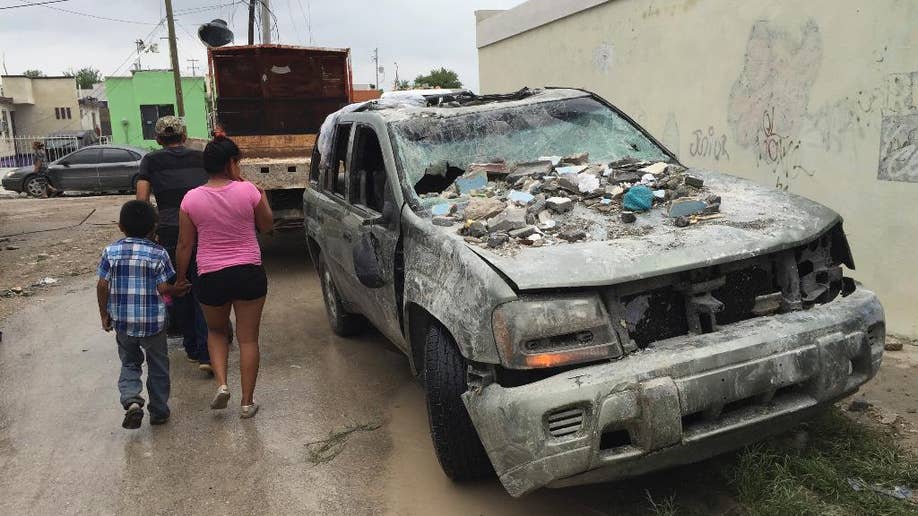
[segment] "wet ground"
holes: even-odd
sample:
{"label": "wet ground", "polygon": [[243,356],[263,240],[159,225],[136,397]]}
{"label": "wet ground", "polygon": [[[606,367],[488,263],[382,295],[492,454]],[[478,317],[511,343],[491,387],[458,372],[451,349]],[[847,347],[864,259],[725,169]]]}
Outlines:
{"label": "wet ground", "polygon": [[[292,233],[265,241],[264,255],[270,283],[261,339],[262,363],[256,396],[262,408],[256,419],[238,419],[238,364],[231,358],[233,400],[228,411],[212,411],[207,407],[216,386],[184,359],[184,353],[172,343],[172,420],[164,426],[122,430],[116,383],[119,365],[113,336],[99,329],[92,275],[69,277],[27,299],[0,299],[0,303],[16,303],[14,313],[0,322],[0,514],[117,514],[139,512],[154,514],[343,514],[456,515],[643,514],[652,512],[652,505],[671,496],[701,513],[724,514],[736,510],[726,487],[712,480],[726,457],[622,483],[540,491],[518,500],[507,495],[496,480],[455,485],[442,474],[430,443],[422,390],[409,371],[407,359],[375,331],[351,340],[338,338],[329,331],[318,283],[299,234]],[[305,445],[353,424],[380,423],[378,430],[352,433],[338,456],[318,465],[309,460]],[[880,392],[902,406],[894,409],[905,417],[915,398],[897,397],[884,389],[901,389],[902,373],[912,367],[890,369]],[[103,220],[124,199],[99,197]],[[9,221],[13,208],[6,202],[0,202],[0,220]],[[6,263],[0,262],[4,277],[11,277]]]}

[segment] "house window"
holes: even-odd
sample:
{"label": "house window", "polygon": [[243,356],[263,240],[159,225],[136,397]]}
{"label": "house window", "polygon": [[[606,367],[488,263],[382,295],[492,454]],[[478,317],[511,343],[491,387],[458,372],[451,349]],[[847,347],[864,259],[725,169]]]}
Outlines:
{"label": "house window", "polygon": [[66,118],[68,119],[72,119],[71,110],[71,108],[70,107],[66,107]]}
{"label": "house window", "polygon": [[55,115],[56,119],[61,119],[61,117],[60,108],[56,107],[55,108]]}
{"label": "house window", "polygon": [[174,116],[174,106],[171,104],[164,104],[162,105],[140,105],[140,109],[142,130],[144,140],[156,140],[155,129],[156,120],[164,116]]}

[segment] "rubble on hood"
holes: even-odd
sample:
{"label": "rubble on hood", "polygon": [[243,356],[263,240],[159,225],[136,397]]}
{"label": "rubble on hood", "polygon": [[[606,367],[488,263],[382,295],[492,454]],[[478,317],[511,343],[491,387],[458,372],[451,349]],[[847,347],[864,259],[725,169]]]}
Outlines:
{"label": "rubble on hood", "polygon": [[[628,158],[608,163],[590,163],[587,153],[569,156],[548,156],[526,163],[508,164],[500,160],[472,164],[441,192],[418,192],[435,217],[435,224],[446,227],[457,225],[457,230],[468,242],[490,248],[510,246],[543,246],[602,238],[591,235],[591,221],[575,216],[574,210],[587,209],[626,225],[638,221],[641,213],[656,209],[663,209],[668,221],[678,228],[719,217],[721,197],[706,192],[702,178],[689,174],[681,165],[664,162],[651,162]],[[443,178],[452,168],[443,162],[429,171]]]}

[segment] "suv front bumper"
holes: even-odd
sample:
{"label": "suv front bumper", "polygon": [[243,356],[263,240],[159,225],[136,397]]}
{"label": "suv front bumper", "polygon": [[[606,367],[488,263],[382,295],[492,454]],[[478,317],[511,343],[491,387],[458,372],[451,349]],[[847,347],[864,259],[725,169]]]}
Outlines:
{"label": "suv front bumper", "polygon": [[616,361],[572,370],[525,386],[508,388],[495,384],[463,394],[465,405],[501,481],[511,495],[519,496],[543,486],[556,487],[614,480],[680,464],[695,462],[756,441],[786,429],[853,391],[875,375],[881,363],[885,335],[884,312],[875,294],[859,286],[851,295],[807,310],[760,317],[721,327],[717,332],[669,339]]}

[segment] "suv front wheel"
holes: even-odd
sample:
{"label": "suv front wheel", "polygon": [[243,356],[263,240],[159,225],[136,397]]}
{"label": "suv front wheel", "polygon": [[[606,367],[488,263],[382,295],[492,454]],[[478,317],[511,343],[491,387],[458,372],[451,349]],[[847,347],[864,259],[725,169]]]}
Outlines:
{"label": "suv front wheel", "polygon": [[431,437],[441,466],[448,477],[457,481],[477,479],[493,475],[493,469],[460,395],[468,390],[467,377],[467,363],[450,334],[439,324],[434,323],[429,327],[426,335],[424,363],[424,379]]}
{"label": "suv front wheel", "polygon": [[325,263],[324,254],[320,252],[317,261],[317,268],[329,323],[334,333],[339,336],[346,337],[358,334],[366,327],[366,321],[361,315],[346,312],[331,274]]}

